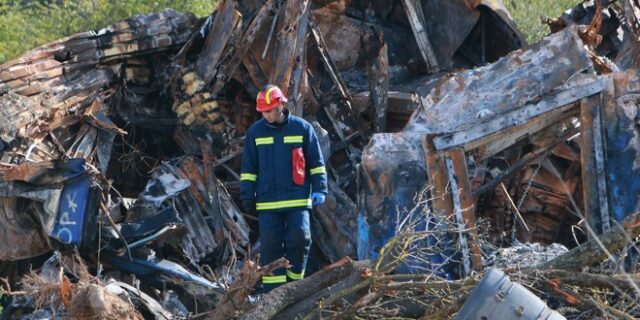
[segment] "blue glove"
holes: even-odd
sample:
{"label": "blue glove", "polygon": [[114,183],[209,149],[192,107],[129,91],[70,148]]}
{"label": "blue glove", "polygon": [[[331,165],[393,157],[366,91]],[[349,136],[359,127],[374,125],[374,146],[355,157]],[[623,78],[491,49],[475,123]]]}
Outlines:
{"label": "blue glove", "polygon": [[325,201],[325,194],[317,192],[313,192],[311,196],[312,202],[313,205],[317,205],[318,206],[322,205]]}

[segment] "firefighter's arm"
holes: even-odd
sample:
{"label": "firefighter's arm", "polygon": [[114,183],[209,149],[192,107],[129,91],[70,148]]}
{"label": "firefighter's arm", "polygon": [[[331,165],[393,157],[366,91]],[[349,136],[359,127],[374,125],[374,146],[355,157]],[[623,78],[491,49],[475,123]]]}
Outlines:
{"label": "firefighter's arm", "polygon": [[258,175],[258,159],[254,136],[252,130],[249,130],[245,136],[244,148],[243,149],[240,183],[240,200],[254,200],[255,196],[255,192]]}
{"label": "firefighter's arm", "polygon": [[327,180],[327,173],[320,145],[317,137],[312,127],[308,125],[307,133],[305,139],[305,152],[308,171],[311,181],[313,193],[321,193],[326,194],[328,193]]}

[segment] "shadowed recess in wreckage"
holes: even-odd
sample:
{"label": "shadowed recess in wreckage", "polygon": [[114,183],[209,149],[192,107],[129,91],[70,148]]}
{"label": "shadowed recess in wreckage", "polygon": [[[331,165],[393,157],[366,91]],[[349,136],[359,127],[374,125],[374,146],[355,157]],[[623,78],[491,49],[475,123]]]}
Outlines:
{"label": "shadowed recess in wreckage", "polygon": [[[501,2],[492,0],[314,1],[222,1],[212,15],[203,19],[171,10],[134,17],[99,30],[80,33],[42,46],[0,66],[0,202],[0,269],[7,288],[26,288],[31,292],[10,294],[4,311],[16,318],[30,313],[117,316],[118,303],[136,301],[126,317],[163,319],[204,313],[217,319],[239,316],[249,319],[319,317],[326,313],[314,303],[323,299],[332,312],[347,317],[365,312],[354,296],[344,296],[351,304],[340,304],[326,289],[361,285],[360,280],[387,274],[433,275],[453,282],[489,266],[497,250],[526,242],[559,243],[571,248],[612,231],[640,207],[640,177],[638,113],[640,88],[637,1],[584,2],[549,23],[553,34],[528,47]],[[327,164],[330,191],[324,206],[314,208],[312,220],[313,247],[305,279],[284,286],[264,296],[265,303],[239,308],[268,268],[260,269],[256,261],[260,248],[256,217],[238,210],[240,160],[245,130],[258,118],[254,97],[266,83],[276,83],[289,98],[288,110],[314,124]],[[459,308],[445,312],[412,303],[405,316],[453,315]],[[77,297],[98,294],[107,302],[98,307]]]}

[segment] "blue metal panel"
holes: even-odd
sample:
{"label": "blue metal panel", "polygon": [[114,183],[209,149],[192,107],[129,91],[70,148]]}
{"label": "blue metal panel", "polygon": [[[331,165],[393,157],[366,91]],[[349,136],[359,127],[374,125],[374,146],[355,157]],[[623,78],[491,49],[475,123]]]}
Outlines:
{"label": "blue metal panel", "polygon": [[609,206],[613,216],[617,221],[621,221],[627,216],[640,210],[640,128],[638,124],[640,117],[640,76],[636,69],[625,73],[616,74],[614,78],[615,88],[615,96],[607,96],[607,103],[602,107],[603,117],[605,156],[606,167],[605,172],[607,181]]}
{"label": "blue metal panel", "polygon": [[[376,134],[363,153],[361,191],[362,203],[359,207],[358,228],[358,259],[377,259],[382,248],[400,232],[424,232],[437,227],[425,203],[416,204],[417,193],[426,185],[427,177],[420,137],[401,134]],[[448,248],[442,248],[443,240],[438,243],[438,248],[435,247],[436,239],[432,237],[425,237],[418,245],[426,250],[415,251],[395,270],[404,273],[421,273],[436,269],[442,277],[449,277],[442,269],[445,260],[442,255],[452,254]],[[402,222],[401,228],[398,222]]]}
{"label": "blue metal panel", "polygon": [[85,174],[84,159],[74,159],[65,163],[64,168],[68,170],[71,178],[65,182],[58,208],[56,223],[49,236],[65,244],[80,245],[82,239],[84,226],[87,219],[87,207],[89,195],[89,188],[90,184],[88,175]]}

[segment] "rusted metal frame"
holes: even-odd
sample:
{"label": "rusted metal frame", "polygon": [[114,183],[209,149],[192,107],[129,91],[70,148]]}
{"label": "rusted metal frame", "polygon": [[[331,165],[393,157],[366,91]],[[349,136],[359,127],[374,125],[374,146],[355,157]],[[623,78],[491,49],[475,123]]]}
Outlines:
{"label": "rusted metal frame", "polygon": [[434,73],[440,70],[432,45],[429,39],[425,21],[424,13],[422,10],[422,5],[420,0],[402,0],[403,5],[413,32],[421,54],[426,64],[428,73]]}
{"label": "rusted metal frame", "polygon": [[606,76],[602,76],[586,84],[580,84],[568,89],[562,91],[535,104],[527,104],[517,109],[487,121],[478,123],[465,130],[455,132],[450,135],[437,137],[434,140],[435,145],[438,150],[442,150],[468,143],[504,129],[524,123],[532,118],[543,114],[559,107],[567,105],[602,91],[612,82],[611,78]]}
{"label": "rusted metal frame", "polygon": [[[456,148],[445,151],[445,161],[450,181],[454,206],[454,214],[459,225],[464,225],[470,252],[470,256],[472,267],[477,270],[482,268],[482,252],[478,243],[478,233],[476,228],[475,211],[476,202],[477,200],[473,194],[470,186],[465,151],[461,148]],[[461,205],[456,207],[457,201]],[[461,216],[462,220],[458,220]]]}
{"label": "rusted metal frame", "polygon": [[358,113],[354,108],[355,104],[347,87],[337,70],[338,70],[329,53],[323,37],[316,25],[312,15],[309,16],[310,22],[310,30],[317,48],[321,56],[323,63],[330,75],[332,79],[338,88],[343,101],[347,107],[350,114],[356,124],[360,122],[360,117]]}
{"label": "rusted metal frame", "polygon": [[[595,159],[599,203],[601,226],[602,224],[602,232],[608,231],[611,227],[611,219],[609,209],[607,191],[607,177],[604,150],[604,139],[602,119],[602,94],[600,96],[593,108],[593,121],[592,125],[593,139],[593,148]],[[610,92],[613,94],[613,88],[610,88]]]}
{"label": "rusted metal frame", "polygon": [[374,119],[373,123],[375,132],[384,132],[386,129],[386,122],[388,106],[389,76],[388,78],[388,51],[387,44],[383,44],[382,48],[379,51],[378,57],[370,64],[368,69],[369,79],[369,85],[371,93],[371,99],[374,109]]}
{"label": "rusted metal frame", "polygon": [[236,24],[240,19],[240,15],[235,9],[236,5],[236,1],[232,0],[223,0],[218,7],[216,11],[216,16],[212,24],[204,44],[205,51],[203,50],[197,61],[197,68],[199,77],[209,84],[215,76],[218,63],[229,40]]}
{"label": "rusted metal frame", "polygon": [[560,137],[553,140],[547,145],[525,155],[508,168],[497,175],[490,181],[473,191],[473,196],[477,196],[488,191],[492,190],[501,182],[523,168],[528,164],[536,160],[547,153],[556,146],[566,141],[570,137],[576,134],[579,130],[570,130]]}
{"label": "rusted metal frame", "polygon": [[[277,85],[286,93],[290,92],[289,88],[291,76],[294,65],[294,58],[296,58],[298,52],[297,47],[301,45],[306,46],[306,37],[298,34],[298,32],[304,32],[305,36],[307,23],[302,21],[308,18],[309,5],[309,0],[288,0],[283,10],[284,18],[283,24],[278,33],[276,49],[278,53],[277,59],[275,59],[275,65],[271,70],[271,74],[269,78],[269,82]],[[298,38],[302,40],[302,44],[297,42]],[[301,25],[306,29],[301,31]]]}

